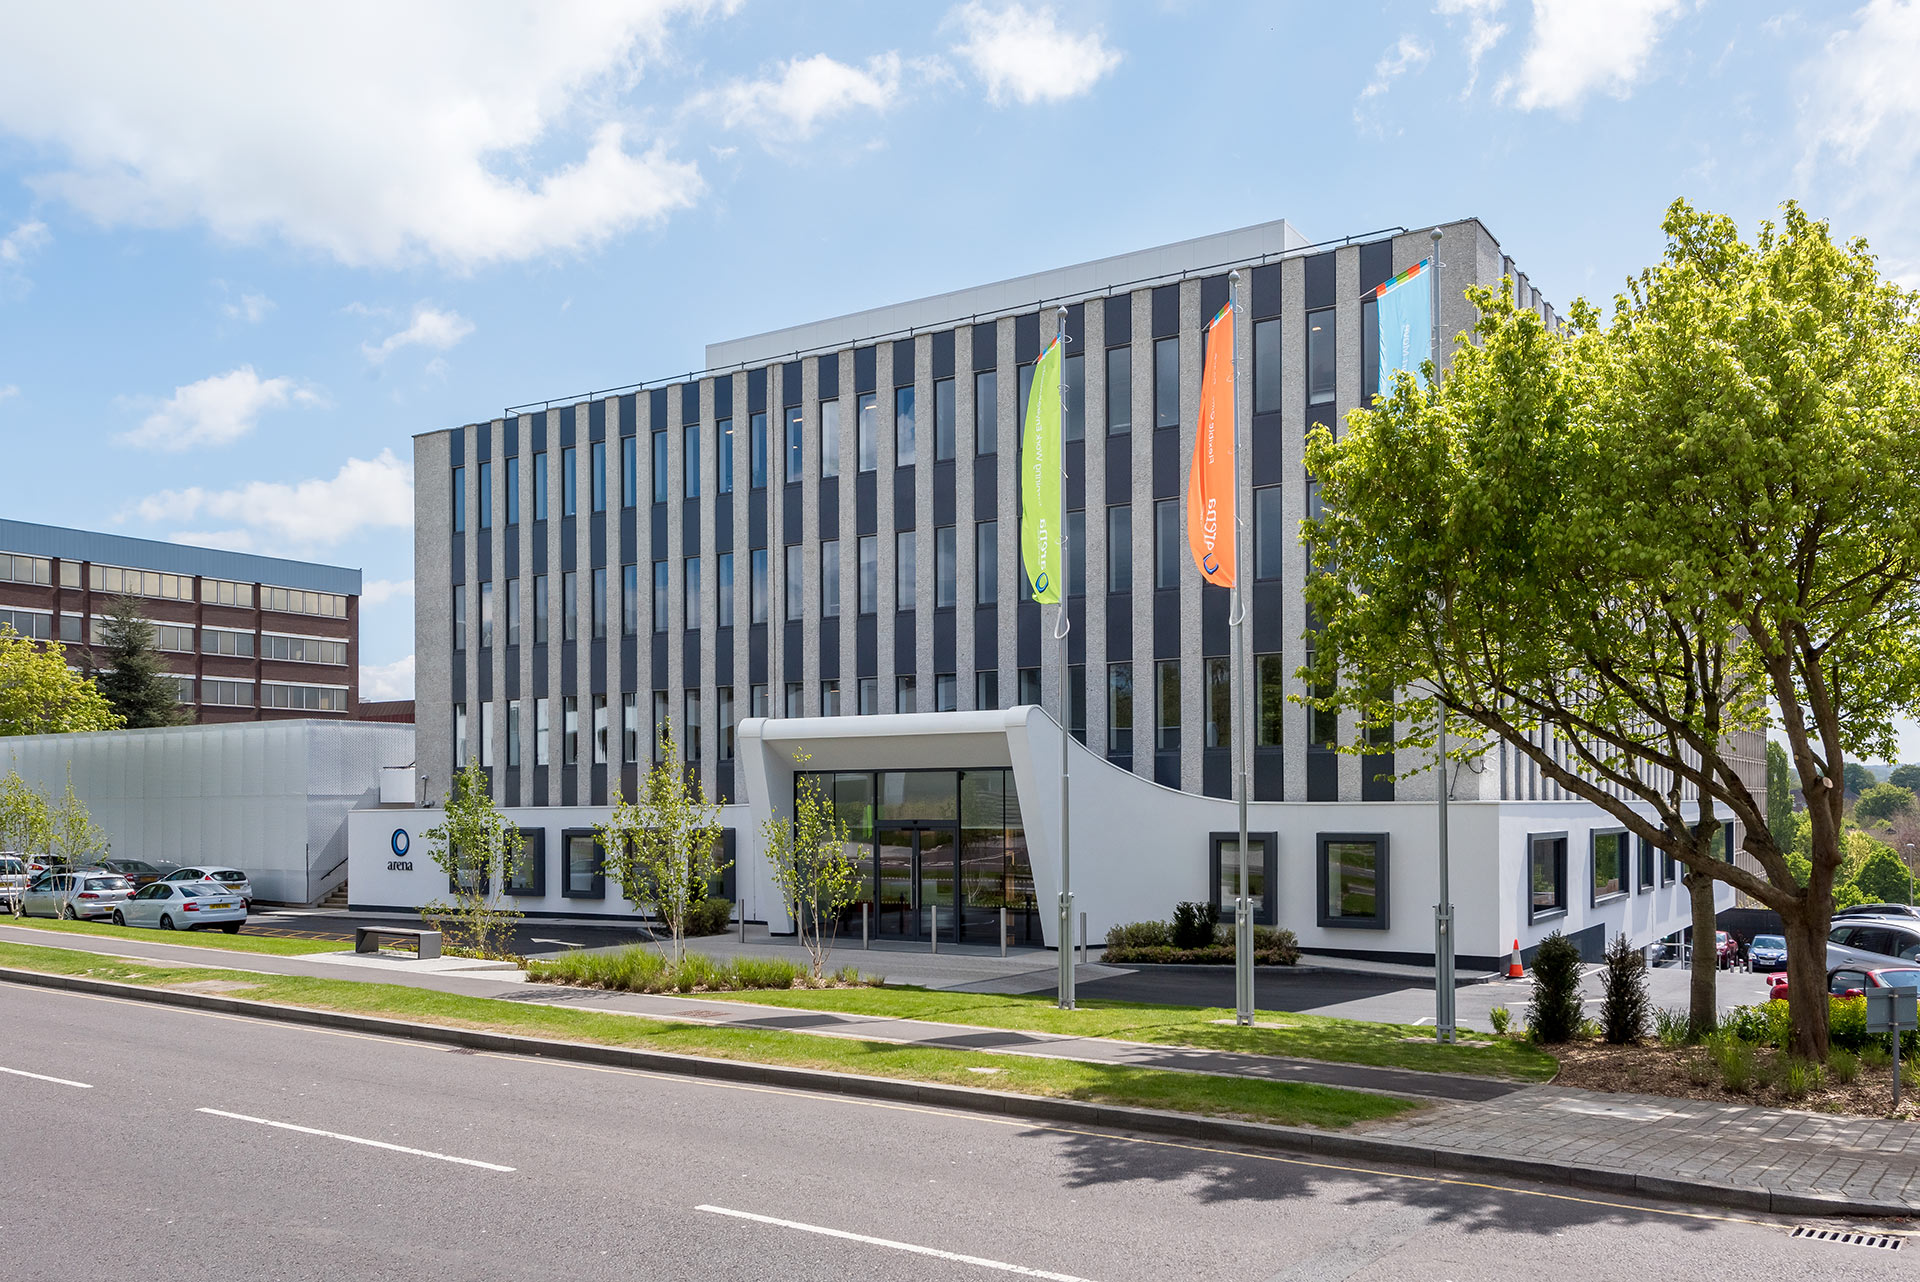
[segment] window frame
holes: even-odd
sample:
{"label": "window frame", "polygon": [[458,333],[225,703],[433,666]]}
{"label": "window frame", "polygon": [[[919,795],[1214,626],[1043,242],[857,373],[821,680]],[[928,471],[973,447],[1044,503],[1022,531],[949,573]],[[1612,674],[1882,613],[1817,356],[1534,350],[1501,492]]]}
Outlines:
{"label": "window frame", "polygon": [[[1155,430],[1169,430],[1180,427],[1179,364],[1178,336],[1168,336],[1153,339],[1153,421]],[[1163,354],[1171,354],[1171,371],[1163,368]],[[1163,402],[1170,398],[1171,402],[1170,416]]]}
{"label": "window frame", "polygon": [[[1316,834],[1316,894],[1315,905],[1317,926],[1326,929],[1355,929],[1385,931],[1390,929],[1391,905],[1391,857],[1390,834],[1383,832],[1324,832]],[[1354,843],[1369,842],[1374,844],[1376,863],[1375,900],[1376,912],[1369,917],[1334,915],[1328,911],[1329,867],[1328,861],[1329,847],[1335,843]]]}
{"label": "window frame", "polygon": [[[1595,907],[1629,897],[1633,894],[1633,878],[1628,875],[1627,861],[1632,858],[1628,832],[1624,827],[1592,828],[1589,833],[1589,857],[1588,861],[1589,905]],[[1602,837],[1620,837],[1618,879],[1619,889],[1603,894],[1600,890],[1598,879],[1598,844]]]}
{"label": "window frame", "polygon": [[[1312,406],[1331,404],[1337,399],[1338,371],[1338,347],[1337,308],[1327,307],[1305,311],[1304,324],[1306,348],[1303,375],[1307,405]],[[1314,335],[1324,331],[1331,381],[1323,392],[1316,393],[1313,383],[1314,357],[1317,344]],[[1315,317],[1326,317],[1325,331],[1315,329]]]}
{"label": "window frame", "polygon": [[[521,859],[506,861],[502,869],[502,893],[519,898],[540,898],[546,896],[545,828],[518,828],[522,840]],[[513,867],[515,863],[530,869],[532,876],[527,883],[516,882],[513,877]]]}
{"label": "window frame", "polygon": [[[1247,835],[1249,846],[1259,843],[1259,868],[1262,879],[1262,892],[1256,897],[1253,924],[1267,926],[1276,925],[1279,864],[1277,831],[1248,831]],[[1223,848],[1227,843],[1238,844],[1238,831],[1209,832],[1209,884],[1212,889],[1213,904],[1221,921],[1231,922],[1232,904],[1225,894],[1224,877],[1228,874]],[[1249,858],[1250,879],[1255,861]],[[1237,881],[1237,857],[1232,866]]]}
{"label": "window frame", "polygon": [[[1561,830],[1527,834],[1526,857],[1522,863],[1523,877],[1523,893],[1526,903],[1528,924],[1566,917],[1569,911],[1568,893],[1569,831]],[[1558,886],[1558,902],[1553,906],[1537,907],[1534,901],[1533,878],[1534,858],[1537,842],[1558,842],[1556,854],[1556,875]]]}
{"label": "window frame", "polygon": [[[1103,417],[1107,437],[1131,434],[1132,350],[1130,344],[1106,348],[1106,377],[1103,393]],[[1125,373],[1119,380],[1115,378],[1116,362]],[[1119,396],[1115,395],[1116,385],[1123,385]],[[1115,413],[1117,407],[1119,411],[1118,422]]]}
{"label": "window frame", "polygon": [[[606,853],[593,828],[567,828],[561,830],[560,847],[562,866],[560,873],[560,889],[563,898],[602,900],[606,899]],[[577,838],[590,839],[595,856],[592,889],[577,891],[572,888],[570,856],[573,842]]]}

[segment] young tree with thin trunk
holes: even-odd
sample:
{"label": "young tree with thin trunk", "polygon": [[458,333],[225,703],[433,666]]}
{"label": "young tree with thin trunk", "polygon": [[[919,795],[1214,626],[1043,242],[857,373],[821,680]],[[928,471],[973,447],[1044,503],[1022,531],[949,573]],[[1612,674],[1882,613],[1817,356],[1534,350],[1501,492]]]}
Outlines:
{"label": "young tree with thin trunk", "polygon": [[471,759],[454,776],[441,823],[425,833],[430,858],[448,876],[448,898],[422,905],[421,917],[442,933],[454,951],[489,958],[505,959],[513,957],[512,930],[523,914],[504,902],[505,872],[523,857],[524,838],[495,807],[484,768]]}
{"label": "young tree with thin trunk", "polygon": [[88,672],[128,728],[144,728],[191,723],[192,713],[180,703],[176,681],[155,646],[157,633],[134,597],[123,595],[112,599],[106,617],[100,621],[100,641],[88,651]]}
{"label": "young tree with thin trunk", "polygon": [[[1465,757],[1500,739],[1552,781],[1682,863],[1695,896],[1694,1022],[1712,1019],[1711,889],[1728,883],[1780,913],[1787,938],[1793,1053],[1823,1060],[1827,1049],[1825,942],[1841,848],[1848,758],[1889,758],[1895,721],[1920,703],[1920,409],[1920,301],[1880,276],[1863,242],[1841,245],[1793,204],[1748,245],[1731,222],[1675,202],[1666,216],[1667,253],[1617,298],[1610,320],[1580,301],[1562,333],[1496,290],[1474,290],[1480,345],[1461,345],[1447,379],[1431,394],[1403,376],[1378,408],[1354,413],[1341,440],[1321,431],[1308,442],[1308,469],[1321,481],[1324,515],[1307,530],[1324,571],[1310,579],[1307,596],[1322,627],[1311,680],[1350,680],[1323,701],[1397,733],[1398,748],[1431,748],[1438,702]],[[1742,778],[1741,741],[1776,724],[1809,807],[1810,853],[1804,886],[1786,859],[1790,837],[1771,828],[1767,792]],[[1737,820],[1756,869],[1723,859],[1718,829]],[[1384,702],[1363,695],[1380,684],[1408,694]]]}
{"label": "young tree with thin trunk", "polygon": [[661,726],[657,764],[645,775],[636,802],[626,803],[617,787],[613,790],[609,821],[595,828],[605,854],[606,869],[636,908],[649,904],[668,936],[668,956],[676,965],[683,957],[687,920],[692,910],[709,896],[711,883],[729,865],[719,857],[723,834],[717,805],[710,803],[693,769],[683,764],[668,721]]}
{"label": "young tree with thin trunk", "polygon": [[77,795],[72,784],[72,771],[69,765],[62,799],[48,808],[49,834],[48,849],[60,863],[79,864],[104,856],[111,847],[105,832],[92,820],[89,808]]}
{"label": "young tree with thin trunk", "polygon": [[[44,795],[23,780],[16,771],[11,770],[0,781],[0,850],[13,852],[25,860],[33,856],[48,853],[52,844],[54,823],[52,809]],[[21,897],[15,894],[9,902],[10,911],[17,917],[24,906]]]}
{"label": "young tree with thin trunk", "polygon": [[[861,887],[859,868],[849,853],[852,837],[850,827],[841,820],[815,774],[796,774],[794,818],[772,817],[763,824],[762,833],[776,886],[794,920],[797,938],[810,955],[812,977],[823,979],[842,913],[858,899]],[[799,750],[794,755],[795,766],[803,766],[811,756]]]}

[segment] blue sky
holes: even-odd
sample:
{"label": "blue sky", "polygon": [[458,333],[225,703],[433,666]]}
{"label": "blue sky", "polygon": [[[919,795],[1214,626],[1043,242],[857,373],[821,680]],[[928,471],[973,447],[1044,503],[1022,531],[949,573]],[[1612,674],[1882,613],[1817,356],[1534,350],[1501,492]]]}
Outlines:
{"label": "blue sky", "polygon": [[364,569],[363,654],[367,692],[411,693],[411,435],[496,415],[503,406],[698,369],[707,342],[1281,216],[1315,239],[1478,214],[1549,298],[1606,297],[1660,252],[1660,212],[1678,194],[1752,224],[1790,196],[1873,243],[1891,272],[1920,285],[1920,236],[1910,229],[1920,128],[1920,13],[1912,0],[1830,5],[1744,0],[1445,0],[1392,4],[682,3],[582,4],[35,6],[12,13],[0,55],[0,420],[7,516],[350,564]]}

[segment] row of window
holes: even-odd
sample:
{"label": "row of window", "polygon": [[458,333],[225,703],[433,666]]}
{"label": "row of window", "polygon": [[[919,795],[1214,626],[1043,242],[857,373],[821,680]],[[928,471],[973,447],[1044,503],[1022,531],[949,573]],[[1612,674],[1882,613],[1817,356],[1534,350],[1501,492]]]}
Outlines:
{"label": "row of window", "polygon": [[[96,592],[189,601],[194,597],[193,576],[96,564],[89,566],[88,585]],[[262,590],[263,609],[341,618],[348,614],[344,595],[265,586]],[[0,553],[0,580],[46,586],[51,584],[52,562],[47,558]],[[254,600],[253,584],[207,578],[201,580],[200,599],[203,603],[251,608]],[[61,561],[61,587],[79,588],[81,564],[76,560]]]}
{"label": "row of window", "polygon": [[0,553],[0,581],[13,582],[41,586],[51,586],[52,563],[50,559],[23,555]]}
{"label": "row of window", "polygon": [[[341,666],[347,663],[347,642],[336,640],[278,634],[262,634],[260,649],[263,658]],[[249,657],[255,654],[255,633],[205,627],[201,628],[199,650],[204,654]],[[20,636],[40,640],[52,640],[54,628],[52,613],[18,609],[0,609],[0,626],[12,626]],[[153,625],[155,650],[190,654],[196,650],[193,626],[158,623]],[[69,614],[60,616],[60,640],[79,644],[83,634],[83,617]],[[98,616],[85,618],[85,634],[92,645],[103,645],[106,620]]]}
{"label": "row of window", "polygon": [[[1590,834],[1588,903],[1595,906],[1635,893],[1647,893],[1659,886],[1672,885],[1678,878],[1678,866],[1674,858],[1643,839],[1635,845],[1624,829],[1596,830]],[[1566,832],[1532,834],[1528,840],[1528,922],[1565,914],[1569,905],[1569,838]],[[1735,847],[1733,826],[1722,828],[1726,855],[1729,860]]]}

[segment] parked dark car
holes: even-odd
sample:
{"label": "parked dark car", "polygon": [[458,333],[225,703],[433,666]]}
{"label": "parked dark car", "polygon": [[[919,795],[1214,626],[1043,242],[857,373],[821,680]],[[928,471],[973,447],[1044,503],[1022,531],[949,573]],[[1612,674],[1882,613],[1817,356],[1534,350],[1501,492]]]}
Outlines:
{"label": "parked dark car", "polygon": [[1784,937],[1776,934],[1758,934],[1753,937],[1749,947],[1749,969],[1754,972],[1784,971],[1787,964],[1787,949]]}
{"label": "parked dark car", "polygon": [[104,867],[128,879],[137,889],[161,880],[179,867],[170,863],[155,864],[135,859],[110,859],[102,861]]}
{"label": "parked dark car", "polygon": [[1920,919],[1920,906],[1889,903],[1871,903],[1856,905],[1836,911],[1832,916],[1832,920],[1836,922],[1844,918],[1865,917],[1903,917]]}

